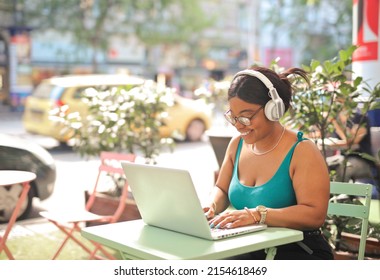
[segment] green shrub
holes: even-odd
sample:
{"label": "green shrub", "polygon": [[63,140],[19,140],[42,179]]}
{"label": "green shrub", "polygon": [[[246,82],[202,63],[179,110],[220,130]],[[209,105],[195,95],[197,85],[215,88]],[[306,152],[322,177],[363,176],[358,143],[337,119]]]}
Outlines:
{"label": "green shrub", "polygon": [[74,150],[80,153],[81,156],[90,156],[99,155],[101,151],[111,151],[136,153],[141,152],[147,162],[155,162],[155,158],[159,155],[161,148],[165,145],[173,145],[174,142],[172,138],[160,138],[159,128],[164,125],[167,109],[174,104],[173,94],[172,89],[168,88],[162,87],[152,81],[147,81],[143,84],[132,88],[123,86],[113,88],[106,91],[98,91],[92,88],[86,89],[83,93],[82,101],[88,105],[88,114],[81,116],[78,112],[68,113],[64,112],[70,108],[63,108],[61,112],[56,116],[65,126],[63,133],[72,132],[74,137],[71,140]]}

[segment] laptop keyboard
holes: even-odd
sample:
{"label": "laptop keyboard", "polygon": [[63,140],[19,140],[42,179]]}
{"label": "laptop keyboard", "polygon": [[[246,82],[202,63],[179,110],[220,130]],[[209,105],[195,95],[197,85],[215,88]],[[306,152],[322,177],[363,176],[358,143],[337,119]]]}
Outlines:
{"label": "laptop keyboard", "polygon": [[219,232],[229,230],[228,228],[211,228],[211,232]]}

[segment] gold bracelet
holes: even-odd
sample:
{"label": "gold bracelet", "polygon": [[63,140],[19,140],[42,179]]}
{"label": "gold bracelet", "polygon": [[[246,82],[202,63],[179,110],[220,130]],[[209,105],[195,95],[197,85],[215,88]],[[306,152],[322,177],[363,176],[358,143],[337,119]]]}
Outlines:
{"label": "gold bracelet", "polygon": [[248,212],[249,215],[254,219],[254,223],[257,224],[258,222],[258,221],[252,212],[246,207],[244,207],[244,209],[247,213]]}

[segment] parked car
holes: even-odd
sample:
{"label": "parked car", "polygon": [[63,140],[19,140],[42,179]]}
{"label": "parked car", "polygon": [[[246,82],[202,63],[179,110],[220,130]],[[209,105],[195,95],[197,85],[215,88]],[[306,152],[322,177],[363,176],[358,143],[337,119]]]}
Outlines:
{"label": "parked car", "polygon": [[[44,200],[50,197],[53,192],[56,178],[56,169],[55,162],[51,154],[45,149],[36,143],[27,140],[19,137],[5,134],[0,134],[0,170],[15,170],[30,171],[36,173],[36,179],[30,183],[31,187],[27,198],[21,208],[18,219],[26,218],[29,214],[32,208],[32,201],[34,197]],[[8,222],[21,192],[22,188],[18,188],[5,186],[0,186],[0,223]]]}
{"label": "parked car", "polygon": [[[42,81],[33,92],[31,96],[27,97],[23,117],[23,123],[24,127],[28,132],[52,137],[61,142],[66,142],[71,138],[70,134],[62,135],[62,128],[49,118],[49,114],[53,109],[67,104],[70,112],[79,112],[80,115],[86,115],[87,106],[82,100],[82,92],[88,88],[94,88],[99,91],[103,91],[118,86],[130,86],[131,88],[142,84],[145,80],[141,78],[127,75],[73,75],[71,76],[54,77]],[[162,137],[169,137],[175,132],[180,134],[185,139],[192,141],[196,141],[200,140],[203,134],[211,125],[211,111],[205,104],[201,104],[200,100],[187,99],[175,94],[175,104],[168,109],[168,119],[165,126],[161,128],[160,132]]]}

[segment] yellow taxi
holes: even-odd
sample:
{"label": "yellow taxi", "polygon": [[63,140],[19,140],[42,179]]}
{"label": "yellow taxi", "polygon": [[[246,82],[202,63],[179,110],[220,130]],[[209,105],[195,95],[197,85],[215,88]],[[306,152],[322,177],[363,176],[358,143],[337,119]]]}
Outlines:
{"label": "yellow taxi", "polygon": [[[117,75],[106,74],[104,75],[76,75],[56,77],[43,80],[26,100],[22,121],[26,131],[32,133],[52,137],[60,142],[64,143],[71,139],[71,134],[62,134],[62,127],[50,117],[52,111],[62,106],[67,105],[70,112],[79,112],[83,117],[87,111],[87,106],[82,100],[82,94],[85,89],[91,87],[100,91],[107,90],[113,87],[122,86],[133,87],[144,84],[145,80],[139,77],[124,75]],[[187,99],[175,94],[174,99],[174,105],[168,108],[168,114],[166,125],[160,128],[160,133],[161,137],[171,137],[178,134],[183,140],[194,141],[199,141],[202,137],[205,131],[209,129],[211,125],[211,109],[205,104],[198,100]]]}

